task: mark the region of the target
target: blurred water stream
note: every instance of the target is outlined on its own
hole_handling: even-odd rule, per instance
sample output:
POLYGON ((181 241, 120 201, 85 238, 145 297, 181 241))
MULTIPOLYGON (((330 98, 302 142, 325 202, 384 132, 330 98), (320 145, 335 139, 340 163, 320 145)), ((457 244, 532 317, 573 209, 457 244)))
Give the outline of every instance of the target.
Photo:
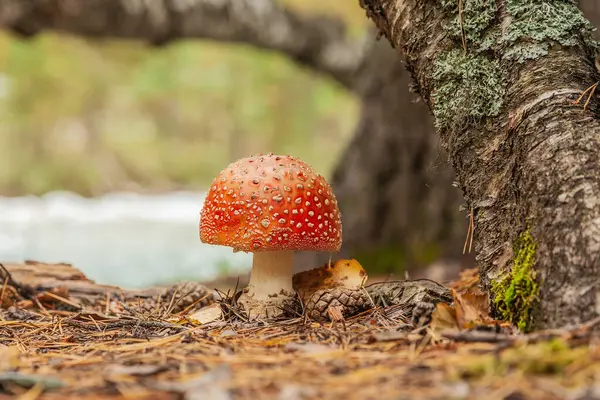
POLYGON ((251 263, 251 255, 243 253, 233 253, 230 248, 200 244, 198 233, 199 212, 204 198, 204 193, 178 192, 156 195, 128 193, 113 193, 97 198, 88 199, 69 192, 53 192, 41 197, 0 197, 0 262, 22 262, 27 259, 49 262, 67 262, 73 264, 98 283, 113 284, 130 288, 136 288, 183 279, 210 280, 224 273, 242 273, 248 271, 251 263))

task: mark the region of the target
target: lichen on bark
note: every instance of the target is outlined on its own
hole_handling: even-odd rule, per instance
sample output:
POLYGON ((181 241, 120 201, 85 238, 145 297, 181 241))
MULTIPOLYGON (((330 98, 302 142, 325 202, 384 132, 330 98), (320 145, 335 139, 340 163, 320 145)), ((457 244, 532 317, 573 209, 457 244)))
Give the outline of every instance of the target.
POLYGON ((459 11, 459 2, 452 0, 437 0, 448 15, 442 26, 452 39, 462 43, 462 49, 453 49, 442 53, 436 58, 433 74, 434 86, 432 107, 436 127, 440 129, 453 129, 464 124, 465 119, 476 122, 481 119, 498 115, 501 109, 505 92, 504 78, 498 60, 482 53, 490 37, 496 17, 496 5, 494 0, 464 0, 459 11))
POLYGON ((515 242, 514 251, 514 256, 510 272, 502 278, 496 280, 492 285, 492 291, 494 298, 495 311, 504 319, 515 323, 521 331, 527 331, 531 330, 532 324, 532 311, 538 298, 539 292, 539 287, 536 274, 534 268, 537 246, 529 230, 527 230, 519 235, 515 242))
MULTIPOLYGON (((450 15, 450 17, 443 27, 446 32, 450 34, 453 39, 460 42, 464 39, 467 46, 474 43, 479 44, 490 28, 491 28, 496 17, 496 4, 495 0, 464 0, 459 11, 459 2, 455 0, 439 0, 441 5, 450 15)), ((479 45, 475 46, 479 49, 479 45)))
POLYGON ((505 88, 503 75, 498 61, 480 55, 466 54, 460 50, 454 49, 444 53, 436 59, 433 75, 433 79, 435 83, 435 90, 432 95, 435 123, 438 128, 454 128, 463 122, 465 118, 476 120, 487 117, 498 115, 502 106, 505 88))
POLYGON ((464 125, 464 118, 477 120, 498 115, 503 105, 506 88, 501 66, 502 62, 514 60, 520 63, 547 55, 550 45, 575 46, 581 36, 589 46, 596 46, 592 36, 593 28, 572 0, 507 0, 503 11, 499 10, 495 0, 463 0, 459 10, 459 2, 454 0, 437 0, 448 15, 442 24, 443 28, 462 50, 455 49, 441 53, 436 59, 434 73, 433 110, 437 128, 453 128, 464 125))
POLYGON ((550 1, 528 0, 507 0, 506 11, 511 18, 511 22, 501 36, 499 44, 504 50, 503 55, 504 59, 512 59, 522 62, 528 59, 534 59, 547 54, 551 44, 558 44, 562 46, 576 46, 581 36, 591 45, 593 27, 580 11, 575 0, 556 0, 550 1))
POLYGON ((454 0, 438 0, 440 4, 450 16, 443 25, 444 30, 457 42, 465 42, 469 52, 481 53, 491 50, 501 55, 503 59, 510 59, 522 62, 528 59, 534 59, 547 54, 551 44, 558 44, 562 46, 575 46, 582 36, 587 44, 593 44, 592 33, 594 28, 579 9, 575 0, 506 0, 504 12, 499 11, 496 0, 463 0, 459 10, 459 2, 454 0), (500 20, 508 22, 501 27, 500 20))

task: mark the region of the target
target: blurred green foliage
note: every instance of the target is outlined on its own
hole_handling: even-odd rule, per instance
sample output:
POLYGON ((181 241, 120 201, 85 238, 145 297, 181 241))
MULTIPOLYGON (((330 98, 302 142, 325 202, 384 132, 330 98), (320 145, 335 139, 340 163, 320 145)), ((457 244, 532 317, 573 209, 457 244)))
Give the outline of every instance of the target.
MULTIPOLYGON (((40 194, 53 190, 72 190, 85 195, 96 195, 112 190, 136 190, 203 189, 229 162, 249 154, 272 151, 297 155, 328 176, 351 134, 357 118, 358 101, 334 82, 296 65, 283 56, 244 46, 200 41, 185 41, 162 48, 152 48, 141 43, 120 41, 92 41, 74 37, 45 34, 27 42, 6 34, 0 34, 0 194, 13 195, 29 193, 40 194)), ((349 23, 352 34, 361 34, 367 21, 358 5, 339 0, 328 2, 294 0, 285 2, 303 12, 325 12, 339 15, 349 23)))

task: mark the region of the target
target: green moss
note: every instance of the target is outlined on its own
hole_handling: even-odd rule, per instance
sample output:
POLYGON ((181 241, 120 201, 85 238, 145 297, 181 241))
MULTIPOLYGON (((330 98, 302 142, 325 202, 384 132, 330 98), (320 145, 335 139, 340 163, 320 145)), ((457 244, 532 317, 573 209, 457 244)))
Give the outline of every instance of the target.
POLYGON ((534 240, 529 231, 525 231, 520 235, 516 241, 514 251, 514 257, 511 270, 509 274, 493 283, 492 287, 495 308, 502 318, 517 324, 518 328, 523 331, 527 331, 531 330, 532 309, 535 303, 538 299, 539 289, 534 268, 536 252, 536 245, 534 240))
POLYGON ((572 348, 562 339, 553 339, 548 341, 532 344, 517 345, 498 354, 487 354, 471 357, 464 357, 453 365, 452 372, 457 374, 457 378, 468 379, 480 378, 484 376, 503 376, 517 370, 527 375, 554 375, 561 374, 567 368, 575 363, 582 366, 590 365, 594 362, 589 356, 589 351, 586 346, 572 348))
POLYGON ((553 339, 546 342, 542 342, 532 345, 525 345, 517 347, 506 353, 501 357, 504 363, 527 374, 546 375, 560 374, 569 366, 576 362, 584 365, 591 361, 589 358, 589 350, 584 346, 572 348, 563 339, 553 339))
POLYGON ((473 120, 477 120, 498 115, 502 106, 505 89, 504 80, 498 61, 489 59, 484 56, 466 54, 459 50, 455 49, 441 55, 435 62, 433 77, 435 84, 435 88, 432 95, 435 123, 438 128, 454 128, 466 118, 473 120))

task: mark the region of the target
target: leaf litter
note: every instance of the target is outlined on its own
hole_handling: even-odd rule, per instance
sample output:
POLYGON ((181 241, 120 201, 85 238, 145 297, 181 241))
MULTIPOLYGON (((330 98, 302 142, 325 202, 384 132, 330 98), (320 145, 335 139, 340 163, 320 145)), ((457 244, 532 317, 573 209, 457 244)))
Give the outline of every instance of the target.
POLYGON ((5 286, 0 318, 0 399, 20 396, 24 399, 248 399, 267 398, 287 400, 337 398, 360 399, 600 399, 600 350, 597 320, 568 329, 543 331, 522 335, 511 324, 491 319, 487 296, 478 289, 475 271, 465 272, 457 282, 452 283, 454 304, 438 303, 427 326, 413 327, 399 306, 378 308, 342 321, 317 323, 303 316, 270 323, 245 321, 222 312, 223 308, 195 299, 197 308, 184 308, 174 313, 175 295, 164 299, 164 291, 131 293, 114 287, 97 285, 71 266, 31 263, 8 266, 12 281, 5 286))

